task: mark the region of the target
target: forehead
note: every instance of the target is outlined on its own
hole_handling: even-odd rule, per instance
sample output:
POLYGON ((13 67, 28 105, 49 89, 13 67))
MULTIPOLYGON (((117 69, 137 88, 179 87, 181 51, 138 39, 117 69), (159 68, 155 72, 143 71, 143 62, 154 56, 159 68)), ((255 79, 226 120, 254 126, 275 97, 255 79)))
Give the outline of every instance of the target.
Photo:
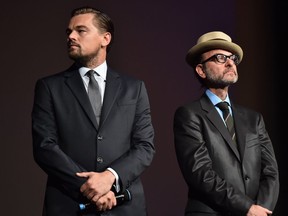
POLYGON ((214 49, 216 50, 211 50, 204 53, 203 52, 203 56, 211 56, 217 54, 231 55, 233 54, 229 51, 221 49, 214 49))
POLYGON ((93 23, 94 21, 94 15, 91 13, 86 13, 88 14, 83 14, 77 15, 71 18, 69 24, 69 28, 73 29, 74 28, 82 26, 91 27, 95 27, 93 23))

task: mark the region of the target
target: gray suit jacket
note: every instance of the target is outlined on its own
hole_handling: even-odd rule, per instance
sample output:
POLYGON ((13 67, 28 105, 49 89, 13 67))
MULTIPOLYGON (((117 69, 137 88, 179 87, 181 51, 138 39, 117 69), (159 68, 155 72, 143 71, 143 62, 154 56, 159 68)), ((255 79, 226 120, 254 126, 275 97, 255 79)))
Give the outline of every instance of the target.
MULTIPOLYGON (((155 151, 153 142, 154 132, 151 119, 149 102, 145 86, 143 82, 127 76, 120 75, 108 67, 106 85, 99 129, 82 80, 76 67, 74 65, 66 71, 38 80, 35 89, 35 95, 32 116, 33 149, 35 160, 48 176, 43 214, 49 216, 78 216, 78 204, 85 201, 80 192, 80 187, 85 180, 76 176, 75 172, 86 171, 102 172, 109 166, 119 174, 122 191, 128 188, 132 195, 133 200, 104 213, 106 215, 129 216, 146 215, 145 199, 140 176, 143 171, 151 164, 155 151)), ((97 215, 95 213, 84 215, 97 215)))
POLYGON ((179 107, 175 113, 174 120, 174 132, 176 153, 180 168, 189 188, 189 192, 186 213, 190 213, 197 216, 196 212, 204 212, 216 215, 245 215, 252 204, 256 203, 271 210, 275 207, 279 191, 279 180, 277 164, 272 144, 265 127, 263 119, 260 114, 248 109, 232 104, 233 115, 237 139, 237 146, 233 143, 230 135, 219 114, 205 93, 200 99, 187 105, 179 107))

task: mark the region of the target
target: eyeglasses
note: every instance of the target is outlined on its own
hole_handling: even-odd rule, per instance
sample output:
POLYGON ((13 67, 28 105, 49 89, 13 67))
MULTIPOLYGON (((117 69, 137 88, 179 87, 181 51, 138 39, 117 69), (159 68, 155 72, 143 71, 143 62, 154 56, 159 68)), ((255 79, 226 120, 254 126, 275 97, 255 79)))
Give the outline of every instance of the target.
POLYGON ((235 65, 238 65, 239 63, 239 59, 238 55, 233 54, 229 56, 222 54, 216 54, 207 59, 201 62, 201 64, 203 64, 207 62, 212 60, 216 60, 218 62, 223 64, 226 63, 226 62, 228 58, 233 61, 235 65))

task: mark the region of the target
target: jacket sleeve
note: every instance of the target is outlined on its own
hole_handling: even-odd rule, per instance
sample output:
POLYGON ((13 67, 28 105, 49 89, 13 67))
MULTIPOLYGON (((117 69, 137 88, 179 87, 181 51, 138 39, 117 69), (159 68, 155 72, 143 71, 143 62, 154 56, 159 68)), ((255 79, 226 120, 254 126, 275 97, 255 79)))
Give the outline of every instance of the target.
POLYGON ((257 204, 261 205, 273 211, 275 207, 278 198, 279 192, 279 178, 278 167, 272 143, 266 130, 263 118, 260 114, 258 126, 259 139, 261 143, 261 164, 262 170, 259 190, 257 198, 257 204))
POLYGON ((34 102, 32 112, 32 128, 33 148, 33 152, 34 158, 37 164, 44 170, 51 180, 58 182, 61 182, 62 189, 63 189, 74 198, 78 198, 80 196, 80 192, 79 188, 84 182, 84 180, 80 178, 75 176, 75 172, 85 171, 85 169, 75 162, 61 150, 58 144, 59 136, 53 106, 53 101, 49 89, 46 84, 44 80, 39 80, 36 84, 35 89, 34 102))
POLYGON ((122 185, 123 190, 131 185, 133 181, 139 177, 143 172, 151 163, 153 159, 155 153, 154 142, 154 129, 152 125, 150 105, 146 88, 144 82, 140 81, 135 85, 137 86, 133 91, 134 92, 136 88, 137 95, 135 99, 136 102, 135 107, 135 111, 125 115, 127 115, 133 119, 132 127, 132 131, 129 131, 130 137, 127 141, 130 142, 129 145, 130 147, 128 151, 124 153, 121 157, 112 162, 110 165, 118 174, 120 178, 122 185))

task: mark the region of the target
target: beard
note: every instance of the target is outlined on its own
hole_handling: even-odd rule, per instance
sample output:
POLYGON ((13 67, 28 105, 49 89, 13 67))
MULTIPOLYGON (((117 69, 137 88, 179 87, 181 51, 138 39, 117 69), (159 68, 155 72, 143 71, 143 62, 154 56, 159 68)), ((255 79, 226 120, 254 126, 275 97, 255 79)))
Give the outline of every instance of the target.
POLYGON ((231 85, 232 84, 236 83, 238 80, 238 76, 236 72, 230 68, 228 68, 222 73, 224 74, 216 75, 212 73, 208 70, 205 71, 206 75, 206 77, 205 82, 208 88, 220 88, 222 89, 231 85), (235 75, 232 77, 229 76, 231 75, 225 75, 229 72, 233 72, 235 75))
POLYGON ((84 56, 81 51, 81 50, 80 46, 78 49, 73 49, 73 50, 68 48, 68 54, 69 58, 75 61, 78 61, 82 59, 83 57, 84 59, 84 56))
POLYGON ((78 47, 78 49, 69 49, 68 47, 68 55, 71 60, 75 60, 74 61, 83 65, 86 65, 94 60, 98 53, 97 52, 95 53, 91 53, 90 55, 88 54, 83 54, 82 49, 81 51, 81 47, 78 47))

